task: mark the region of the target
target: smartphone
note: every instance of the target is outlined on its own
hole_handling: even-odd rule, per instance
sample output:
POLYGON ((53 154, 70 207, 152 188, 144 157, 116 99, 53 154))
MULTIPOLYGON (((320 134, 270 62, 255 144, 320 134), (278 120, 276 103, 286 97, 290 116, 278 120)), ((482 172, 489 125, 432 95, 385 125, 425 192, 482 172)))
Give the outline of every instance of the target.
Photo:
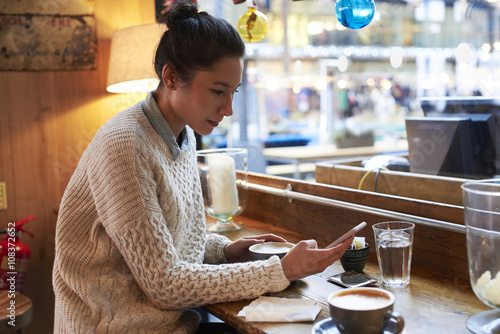
POLYGON ((351 236, 355 234, 365 227, 366 227, 366 222, 362 222, 343 235, 326 247, 327 248, 331 248, 336 246, 341 243, 347 239, 351 236))
POLYGON ((353 271, 346 272, 331 276, 327 278, 328 281, 348 288, 357 287, 374 284, 378 282, 377 280, 363 273, 360 273, 353 271))

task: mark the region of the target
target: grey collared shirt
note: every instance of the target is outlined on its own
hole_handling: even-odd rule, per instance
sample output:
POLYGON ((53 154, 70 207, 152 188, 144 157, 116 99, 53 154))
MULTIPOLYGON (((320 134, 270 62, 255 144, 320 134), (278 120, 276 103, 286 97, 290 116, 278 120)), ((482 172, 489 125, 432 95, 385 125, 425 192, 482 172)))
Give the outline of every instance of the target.
POLYGON ((174 160, 178 158, 182 150, 189 150, 189 138, 187 135, 185 127, 181 132, 179 138, 176 138, 167 121, 164 117, 153 95, 153 92, 150 92, 142 104, 142 109, 144 113, 153 127, 170 149, 174 160))

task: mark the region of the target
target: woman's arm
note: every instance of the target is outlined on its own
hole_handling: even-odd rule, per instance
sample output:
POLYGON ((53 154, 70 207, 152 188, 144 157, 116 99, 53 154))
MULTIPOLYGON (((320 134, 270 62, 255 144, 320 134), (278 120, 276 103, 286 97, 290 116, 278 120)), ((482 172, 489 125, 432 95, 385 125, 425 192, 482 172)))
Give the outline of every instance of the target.
POLYGON ((169 208, 162 207, 159 202, 158 186, 155 180, 151 159, 133 150, 129 152, 127 146, 119 145, 100 154, 100 159, 93 164, 95 168, 89 175, 92 191, 94 193, 99 216, 106 231, 124 258, 135 280, 150 300, 160 308, 175 309, 199 306, 204 304, 253 298, 270 291, 281 291, 289 285, 277 257, 267 261, 218 265, 202 264, 203 258, 204 226, 195 233, 190 234, 182 248, 182 255, 175 245, 176 236, 171 233, 166 220, 169 208), (202 247, 201 259, 195 252, 202 247))

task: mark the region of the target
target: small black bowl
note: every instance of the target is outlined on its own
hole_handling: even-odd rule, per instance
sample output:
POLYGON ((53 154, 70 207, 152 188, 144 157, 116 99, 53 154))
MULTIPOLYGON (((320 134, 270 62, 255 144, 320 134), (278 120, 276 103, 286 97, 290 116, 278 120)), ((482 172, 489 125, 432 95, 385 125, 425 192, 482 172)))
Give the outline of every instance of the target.
POLYGON ((363 272, 365 266, 368 258, 369 251, 369 247, 368 243, 365 243, 365 247, 361 249, 347 249, 343 255, 340 260, 341 264, 345 271, 350 271, 363 272))

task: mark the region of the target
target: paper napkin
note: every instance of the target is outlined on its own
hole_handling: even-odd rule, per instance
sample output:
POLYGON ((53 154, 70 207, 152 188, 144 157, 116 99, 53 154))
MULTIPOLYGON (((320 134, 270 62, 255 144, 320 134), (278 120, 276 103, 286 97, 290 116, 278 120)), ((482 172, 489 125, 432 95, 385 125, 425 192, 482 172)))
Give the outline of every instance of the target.
POLYGON ((238 316, 246 318, 246 321, 257 322, 301 322, 314 321, 321 310, 321 307, 315 305, 315 301, 307 299, 282 298, 274 297, 261 296, 252 302, 238 313, 238 316))

